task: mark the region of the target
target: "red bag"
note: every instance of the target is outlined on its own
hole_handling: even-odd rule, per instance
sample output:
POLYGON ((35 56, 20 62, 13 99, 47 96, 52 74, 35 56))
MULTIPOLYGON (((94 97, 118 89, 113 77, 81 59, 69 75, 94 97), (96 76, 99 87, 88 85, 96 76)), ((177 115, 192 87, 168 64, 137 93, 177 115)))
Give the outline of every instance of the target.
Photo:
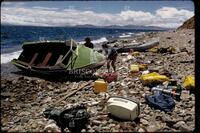
POLYGON ((118 76, 117 73, 105 73, 107 74, 103 74, 102 77, 102 78, 108 82, 109 83, 113 81, 117 81, 118 76))

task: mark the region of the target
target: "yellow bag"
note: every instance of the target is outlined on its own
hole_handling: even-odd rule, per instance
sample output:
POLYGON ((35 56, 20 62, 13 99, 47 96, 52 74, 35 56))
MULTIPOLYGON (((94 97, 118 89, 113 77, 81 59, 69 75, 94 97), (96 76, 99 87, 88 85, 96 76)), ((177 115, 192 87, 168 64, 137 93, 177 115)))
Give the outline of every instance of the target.
POLYGON ((164 75, 160 75, 159 73, 153 72, 152 73, 144 74, 140 77, 141 80, 143 84, 149 85, 150 84, 158 83, 162 83, 169 80, 169 78, 168 77, 164 75))
POLYGON ((195 87, 195 83, 194 76, 190 75, 188 76, 186 76, 183 84, 184 88, 190 90, 190 89, 194 89, 195 87))

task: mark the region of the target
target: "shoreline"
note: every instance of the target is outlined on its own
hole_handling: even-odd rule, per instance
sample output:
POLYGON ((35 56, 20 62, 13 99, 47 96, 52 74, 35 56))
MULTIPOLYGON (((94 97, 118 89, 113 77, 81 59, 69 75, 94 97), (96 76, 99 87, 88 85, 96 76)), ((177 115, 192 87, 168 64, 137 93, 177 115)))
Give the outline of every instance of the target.
MULTIPOLYGON (((136 61, 122 61, 126 56, 119 54, 116 64, 118 76, 118 80, 114 82, 109 83, 107 92, 105 93, 95 94, 92 87, 86 88, 72 96, 55 105, 58 108, 63 109, 73 105, 77 105, 83 102, 87 107, 88 112, 91 116, 90 121, 87 127, 89 132, 122 132, 127 131, 135 132, 147 130, 149 132, 164 131, 169 132, 186 131, 193 131, 195 127, 195 98, 194 94, 190 94, 184 89, 181 96, 181 101, 175 101, 175 107, 172 112, 166 113, 157 109, 152 109, 145 101, 144 95, 152 95, 150 88, 142 84, 138 76, 134 77, 128 77, 130 63, 135 65, 136 61), (106 100, 112 96, 118 96, 136 98, 140 103, 140 109, 141 111, 139 117, 140 121, 129 121, 121 122, 113 119, 107 115, 106 104, 106 100)), ((1 69, 3 68, 3 74, 1 70, 1 88, 4 97, 1 99, 2 109, 1 116, 2 128, 6 131, 43 131, 45 126, 47 126, 50 120, 43 117, 43 110, 57 101, 65 94, 70 93, 74 90, 76 85, 79 85, 87 81, 73 82, 68 81, 62 82, 51 82, 43 79, 11 74, 10 71, 19 71, 11 63, 1 65, 1 69)), ((147 41, 155 37, 160 37, 160 44, 156 47, 161 48, 165 48, 170 46, 175 49, 175 53, 155 53, 147 51, 145 52, 140 52, 138 56, 135 57, 137 61, 142 62, 147 64, 149 69, 154 68, 159 68, 159 72, 171 74, 171 78, 177 80, 178 84, 182 84, 186 75, 195 75, 194 67, 194 63, 181 63, 181 61, 194 60, 194 30, 177 30, 173 31, 150 33, 130 39, 138 41, 147 41)), ((107 73, 106 64, 97 71, 97 73, 107 73)), ((125 45, 129 43, 129 41, 121 39, 111 45, 117 43, 125 45)))

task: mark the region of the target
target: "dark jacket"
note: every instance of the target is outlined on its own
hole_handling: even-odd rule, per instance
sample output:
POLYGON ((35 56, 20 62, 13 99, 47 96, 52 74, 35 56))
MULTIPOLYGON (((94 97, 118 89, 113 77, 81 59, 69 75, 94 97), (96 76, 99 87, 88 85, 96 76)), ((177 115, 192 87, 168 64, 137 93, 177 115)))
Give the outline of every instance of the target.
POLYGON ((89 42, 91 43, 84 43, 85 46, 90 48, 93 49, 94 47, 93 43, 89 42))

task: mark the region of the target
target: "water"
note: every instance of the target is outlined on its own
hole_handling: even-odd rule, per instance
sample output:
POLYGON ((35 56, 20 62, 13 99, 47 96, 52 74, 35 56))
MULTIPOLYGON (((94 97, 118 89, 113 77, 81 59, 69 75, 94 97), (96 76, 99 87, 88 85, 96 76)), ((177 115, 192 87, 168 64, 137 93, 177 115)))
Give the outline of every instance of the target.
POLYGON ((21 48, 22 43, 26 41, 37 41, 42 39, 51 40, 66 40, 71 38, 81 43, 84 43, 84 38, 89 37, 91 38, 93 43, 96 44, 110 40, 123 37, 130 37, 135 34, 138 33, 145 32, 149 32, 153 30, 148 30, 120 29, 115 29, 95 28, 86 28, 66 27, 44 27, 24 26, 8 26, 2 25, 1 28, 1 64, 10 62, 13 58, 18 58, 19 54, 20 54, 22 49, 21 48))

